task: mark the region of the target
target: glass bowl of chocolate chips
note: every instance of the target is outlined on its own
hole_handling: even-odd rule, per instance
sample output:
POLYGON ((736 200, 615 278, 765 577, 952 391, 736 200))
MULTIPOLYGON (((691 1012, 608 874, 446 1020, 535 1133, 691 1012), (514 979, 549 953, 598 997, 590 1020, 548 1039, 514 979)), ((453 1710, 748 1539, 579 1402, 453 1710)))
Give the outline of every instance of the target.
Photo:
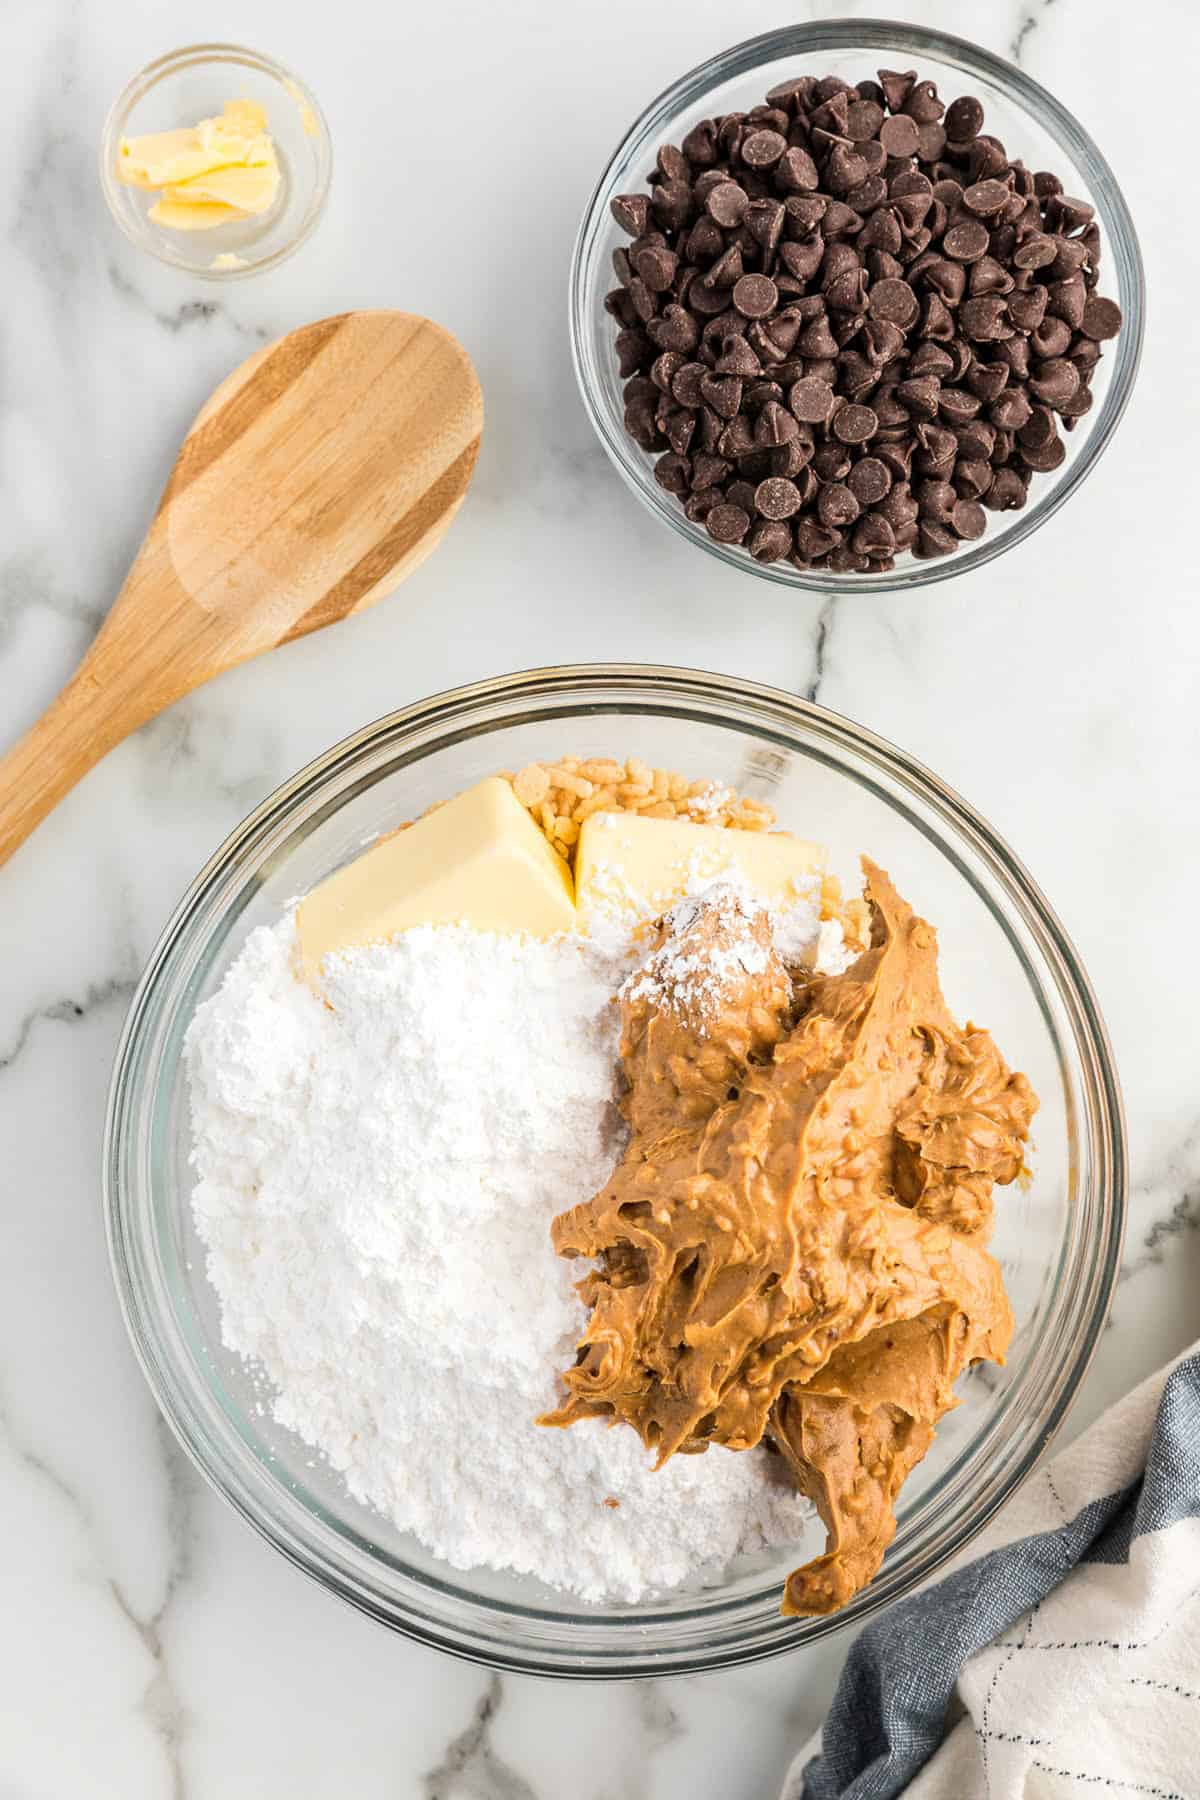
POLYGON ((731 48, 682 77, 642 114, 613 155, 587 208, 572 262, 570 302, 573 355, 584 401, 607 453, 636 494, 674 529, 728 563, 795 587, 842 591, 912 587, 978 566, 1026 538, 1076 491, 1113 434, 1131 393, 1142 342, 1144 288, 1140 253, 1127 205, 1105 160, 1072 114, 1020 69, 962 40, 903 24, 843 19, 782 29, 731 48))

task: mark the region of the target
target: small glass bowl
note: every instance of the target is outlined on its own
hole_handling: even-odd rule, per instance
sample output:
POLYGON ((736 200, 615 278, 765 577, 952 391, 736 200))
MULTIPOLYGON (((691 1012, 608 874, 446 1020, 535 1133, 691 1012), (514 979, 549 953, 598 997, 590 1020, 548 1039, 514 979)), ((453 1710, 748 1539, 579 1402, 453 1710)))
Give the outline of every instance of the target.
POLYGON ((171 266, 205 280, 239 280, 284 262, 312 234, 323 212, 331 177, 332 151, 329 129, 316 98, 306 84, 274 60, 249 49, 221 43, 184 47, 150 63, 131 79, 110 110, 101 139, 100 178, 107 205, 118 226, 135 246, 171 266), (147 216, 158 194, 124 184, 116 175, 121 138, 185 127, 220 113, 227 101, 250 99, 264 106, 279 158, 281 177, 279 196, 266 214, 200 231, 182 232, 155 223, 147 216))
POLYGON ((735 568, 794 588, 840 593, 908 590, 980 567, 1027 538, 1075 493, 1111 438, 1131 395, 1143 338, 1144 284, 1140 251, 1127 205, 1108 165, 1084 129, 1050 93, 1015 66, 957 37, 901 23, 848 18, 781 29, 733 46, 684 75, 643 111, 613 154, 585 211, 571 265, 569 301, 572 353, 583 400, 601 442, 623 479, 646 506, 682 537, 735 568), (798 569, 786 562, 757 563, 744 548, 716 543, 654 479, 653 456, 642 451, 625 432, 623 390, 614 347, 616 323, 603 309, 604 294, 615 285, 611 252, 629 241, 610 215, 610 200, 623 192, 643 192, 661 143, 677 144, 699 120, 760 104, 771 87, 796 74, 836 75, 850 83, 874 77, 880 64, 916 68, 922 78, 934 79, 946 103, 967 91, 978 95, 985 108, 984 130, 1001 138, 1011 156, 1060 175, 1067 192, 1093 205, 1102 237, 1101 292, 1117 298, 1124 314, 1121 333, 1106 347, 1093 377, 1094 406, 1066 437, 1067 458, 1053 474, 1036 476, 1025 508, 1010 513, 990 513, 984 537, 941 558, 919 561, 906 553, 891 572, 860 574, 798 569))
POLYGON ((376 722, 332 749, 270 796, 228 839, 196 878, 152 955, 126 1019, 111 1090, 104 1159, 109 1242, 121 1305, 146 1377, 178 1438, 214 1487, 294 1564, 369 1615, 415 1639, 488 1664, 532 1673, 589 1678, 659 1675, 735 1665, 820 1641, 911 1591, 975 1535, 1034 1467, 1060 1425, 1101 1334, 1119 1264, 1128 1183, 1120 1095, 1104 1028, 1076 952, 1031 878, 983 820, 927 770, 861 727, 779 691, 687 670, 599 664, 509 676, 434 697, 376 722), (940 1423, 934 1445, 899 1494, 897 1535, 877 1578, 835 1617, 784 1620, 778 1610, 784 1574, 823 1547, 815 1521, 795 1547, 749 1556, 641 1605, 590 1606, 530 1578, 486 1569, 458 1571, 350 1497, 337 1473, 271 1416, 253 1371, 222 1344, 218 1306, 194 1224, 184 1037, 196 1009, 219 985, 254 927, 275 922, 300 894, 401 822, 488 774, 569 752, 625 757, 722 781, 774 805, 782 824, 829 844, 833 870, 858 887, 857 852, 878 856, 911 902, 939 926, 943 988, 957 1013, 985 1020, 1010 1063, 1026 1071, 1041 1099, 1031 1152, 1032 1182, 999 1193, 993 1249, 1003 1269, 1018 1326, 1006 1366, 979 1365, 957 1384, 962 1403, 940 1423))

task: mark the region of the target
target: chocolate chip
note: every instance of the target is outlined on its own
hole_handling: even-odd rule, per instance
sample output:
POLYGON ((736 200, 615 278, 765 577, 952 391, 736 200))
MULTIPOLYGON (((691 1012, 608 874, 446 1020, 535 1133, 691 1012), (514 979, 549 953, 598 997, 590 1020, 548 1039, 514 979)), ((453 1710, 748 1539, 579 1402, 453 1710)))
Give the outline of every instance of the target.
POLYGON ((785 151, 774 172, 774 182, 779 191, 788 194, 802 194, 814 192, 820 187, 820 178, 814 160, 802 146, 794 145, 785 151))
POLYGON ((955 491, 949 482, 931 478, 918 484, 915 494, 922 518, 942 523, 949 523, 957 498, 955 491))
POLYGON ((891 489, 879 507, 880 514, 886 518, 899 539, 900 534, 918 519, 919 506, 907 485, 902 481, 891 489))
POLYGON ((836 357, 839 346, 832 334, 827 316, 822 312, 804 331, 798 338, 796 347, 804 357, 810 359, 836 357))
POLYGON ((768 169, 775 165, 788 149, 787 139, 778 130, 764 129, 752 133, 745 138, 741 146, 741 156, 744 163, 755 170, 768 169))
POLYGON ((678 257, 673 252, 659 245, 641 250, 634 261, 639 276, 653 294, 669 291, 676 276, 678 257))
POLYGON ((971 392, 985 402, 994 401, 1007 385, 1010 371, 1005 363, 986 364, 974 361, 966 374, 966 382, 971 392))
POLYGON ((972 342, 996 341, 1013 336, 1013 327, 1008 323, 1005 299, 1000 296, 988 296, 969 299, 963 303, 959 316, 964 335, 972 342))
POLYGON ((761 482, 755 491, 755 506, 758 513, 768 520, 786 520, 799 510, 802 503, 800 491, 792 480, 780 477, 772 477, 761 482))
POLYGON ((919 121, 917 157, 925 163, 937 163, 946 151, 947 135, 943 125, 935 120, 919 121))
POLYGON ((961 263, 970 263, 987 253, 989 241, 988 228, 978 219, 964 219, 949 229, 943 240, 943 248, 947 256, 961 263))
POLYGON ((851 489, 844 482, 836 481, 822 487, 817 500, 818 517, 826 527, 840 529, 854 522, 860 516, 860 506, 851 489))
POLYGON ((1088 338, 1098 341, 1114 338, 1120 330, 1122 319, 1121 308, 1112 300, 1093 295, 1086 300, 1082 321, 1082 329, 1088 338))
POLYGON ((702 120, 684 137, 681 147, 686 158, 693 166, 704 168, 711 166, 717 159, 716 129, 712 120, 702 120))
POLYGON ((681 183, 657 187, 651 201, 651 211, 654 218, 665 231, 678 232, 689 222, 693 210, 690 192, 687 186, 681 183))
POLYGON ((650 341, 644 332, 639 329, 625 329, 618 333, 615 340, 615 346, 618 362, 618 371, 622 378, 632 375, 641 368, 645 360, 650 341))
POLYGON ((1015 328, 1023 333, 1031 333, 1037 330, 1045 316, 1049 296, 1046 288, 1038 283, 1027 289, 1014 292, 1008 297, 1008 315, 1015 328))
POLYGON ((800 519, 795 528, 795 553, 802 566, 809 566, 828 556, 841 542, 840 531, 822 525, 816 518, 805 517, 800 519))
POLYGON ((829 239, 848 234, 855 234, 860 230, 863 223, 861 216, 845 201, 838 199, 831 199, 826 206, 821 222, 822 233, 829 239))
POLYGON ((752 557, 758 562, 768 562, 780 560, 790 555, 793 545, 793 535, 790 527, 782 521, 763 520, 756 524, 751 532, 747 546, 752 557))
POLYGON ((703 399, 721 418, 732 419, 738 414, 742 402, 743 385, 740 379, 730 376, 718 376, 706 373, 700 381, 700 392, 703 399))
POLYGON ((694 491, 720 486, 729 476, 732 465, 725 459, 707 452, 698 452, 692 461, 692 486, 694 491))
POLYGON ((772 313, 778 302, 778 293, 776 285, 769 277, 759 274, 748 274, 741 277, 734 286, 732 292, 733 304, 744 317, 755 319, 763 318, 772 313))
POLYGON ((952 528, 960 539, 972 541, 981 537, 986 529, 986 516, 983 508, 973 499, 959 499, 952 509, 950 519, 952 528))
POLYGON ((936 86, 932 81, 924 80, 916 83, 911 89, 904 106, 904 112, 920 123, 928 123, 941 119, 945 109, 938 96, 936 86))
POLYGON ((1077 275, 1062 281, 1054 281, 1049 284, 1048 311, 1056 317, 1063 319, 1072 329, 1079 329, 1082 325, 1087 296, 1086 287, 1081 277, 1077 275))
POLYGON ((732 332, 724 341, 723 349, 714 366, 715 373, 722 375, 733 375, 746 379, 752 379, 762 374, 762 364, 745 338, 732 332))
POLYGON ((749 204, 748 197, 742 187, 731 181, 723 181, 711 189, 705 203, 708 214, 716 224, 724 228, 733 228, 741 223, 749 204))
POLYGON ((896 325, 903 331, 912 324, 918 314, 918 304, 916 295, 907 281, 899 279, 884 279, 874 283, 868 295, 868 309, 872 317, 896 325))
POLYGON ((807 75, 788 79, 772 88, 767 95, 767 103, 787 109, 798 110, 806 104, 816 84, 815 78, 807 75))
POLYGON ((939 397, 939 383, 935 377, 929 375, 904 381, 896 386, 896 397, 910 418, 921 420, 931 420, 936 417, 939 397))
POLYGON ((975 395, 967 390, 953 387, 941 387, 938 397, 938 414, 951 425, 966 424, 978 414, 982 406, 982 401, 975 395))
POLYGON ((1054 230, 1070 233, 1077 231, 1094 218, 1094 208, 1088 203, 1060 192, 1049 197, 1046 206, 1046 219, 1054 230))
POLYGON ((751 201, 743 220, 744 227, 767 254, 775 249, 781 237, 786 216, 783 202, 768 197, 751 201))
POLYGON ((1050 266, 1049 275, 1052 279, 1064 280, 1072 276, 1083 272, 1088 262, 1088 252, 1082 242, 1058 237, 1056 241, 1056 253, 1054 261, 1050 266))
POLYGON ((847 110, 845 133, 857 146, 875 139, 884 120, 883 108, 874 100, 861 98, 850 103, 847 110))
POLYGON ((969 267, 968 288, 972 297, 981 296, 1008 295, 1012 293, 1015 285, 1014 278, 1008 270, 990 254, 986 254, 969 267))
POLYGON ((957 493, 964 499, 973 500, 986 492, 992 478, 992 467, 986 460, 960 460, 955 467, 953 478, 953 484, 957 493))
POLYGON ((692 316, 680 305, 668 305, 660 317, 649 322, 648 337, 662 350, 675 350, 685 353, 694 350, 699 342, 700 330, 692 316))
POLYGON ((1055 317, 1046 317, 1041 324, 1031 335, 1029 341, 1034 353, 1039 357, 1047 360, 1065 355, 1072 343, 1072 331, 1066 321, 1055 317))
POLYGON ((1049 443, 1056 436, 1056 429, 1050 409, 1044 406, 1034 406, 1026 423, 1017 429, 1017 436, 1023 451, 1028 448, 1039 448, 1049 443))
POLYGON ((717 542, 731 544, 741 543, 750 527, 750 515, 740 506, 723 503, 717 505, 708 513, 705 523, 709 535, 717 542))
POLYGON ((1008 431, 1019 431, 1027 425, 1033 415, 1033 408, 1024 387, 1009 387, 991 405, 989 417, 999 427, 1008 431))
POLYGON ((952 432, 928 422, 923 422, 916 427, 916 437, 919 448, 914 456, 914 466, 922 473, 939 476, 952 470, 957 448, 957 441, 952 432))
POLYGON ((916 71, 901 72, 881 69, 878 73, 878 80, 888 106, 892 112, 901 112, 917 79, 916 71))
POLYGON ((986 494, 982 498, 982 504, 992 511, 1018 510, 1024 506, 1027 496, 1026 486, 1016 471, 1007 467, 1001 467, 995 470, 992 482, 986 494))
POLYGON ((632 237, 641 236, 648 228, 650 203, 648 196, 640 194, 615 196, 610 202, 610 210, 618 225, 632 237))
POLYGON ((800 431, 800 427, 793 415, 781 404, 774 400, 769 400, 762 406, 755 424, 754 439, 756 445, 765 448, 775 448, 795 439, 800 431))
POLYGON ((990 178, 968 186, 963 193, 963 205, 972 213, 984 218, 989 218, 1002 211, 1010 198, 1010 190, 1001 180, 990 178))
POLYGON ((687 458, 672 452, 668 452, 659 458, 654 467, 655 479, 666 491, 677 495, 687 492, 690 486, 691 468, 687 458))
POLYGON ((1073 398, 1078 388, 1080 379, 1078 368, 1068 359, 1054 359, 1040 365, 1028 384, 1030 394, 1049 407, 1056 409, 1073 398))
POLYGON ((957 146, 966 145, 979 134, 983 124, 984 110, 978 99, 970 95, 959 97, 950 104, 943 119, 948 141, 957 146))
POLYGON ((989 462, 995 452, 996 432, 993 426, 984 420, 978 418, 957 431, 960 456, 968 460, 989 462))
POLYGON ((879 138, 889 157, 899 160, 914 156, 917 152, 919 139, 917 121, 905 113, 886 119, 880 129, 879 138))
POLYGON ((854 403, 841 407, 833 417, 832 430, 841 444, 852 445, 862 443, 870 439, 878 429, 877 415, 870 407, 854 403))
POLYGON ((872 513, 859 520, 852 533, 851 542, 853 549, 859 554, 876 561, 891 557, 896 547, 895 533, 885 518, 877 513, 872 513))
POLYGON ((957 547, 957 540, 951 531, 945 526, 923 518, 919 523, 917 541, 913 547, 913 553, 920 558, 929 559, 952 553, 957 547))
POLYGON ((797 420, 812 423, 821 423, 828 419, 833 408, 834 397, 833 388, 827 383, 811 376, 796 382, 788 392, 788 403, 797 420))
POLYGON ((811 466, 819 480, 826 483, 836 483, 844 479, 852 465, 852 457, 848 449, 835 440, 830 440, 815 448, 811 466))
POLYGON ((1066 449, 1064 442, 1055 434, 1044 444, 1034 447, 1022 447, 1022 460, 1029 469, 1042 473, 1050 472, 1060 466, 1065 459, 1066 449))
POLYGON ((876 504, 885 497, 892 485, 892 476, 883 461, 873 456, 865 456, 853 466, 845 479, 859 504, 864 509, 876 504))
POLYGON ((671 391, 674 398, 682 407, 698 408, 702 397, 700 383, 706 372, 704 364, 693 361, 680 363, 671 379, 671 391))

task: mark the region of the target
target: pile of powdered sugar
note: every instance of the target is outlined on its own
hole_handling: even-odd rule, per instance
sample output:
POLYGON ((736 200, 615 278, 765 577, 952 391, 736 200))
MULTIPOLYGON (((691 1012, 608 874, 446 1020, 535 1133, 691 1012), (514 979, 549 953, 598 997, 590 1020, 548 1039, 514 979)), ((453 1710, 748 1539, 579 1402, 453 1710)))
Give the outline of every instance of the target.
MULTIPOLYGON (((598 1190, 622 1150, 616 992, 640 958, 626 935, 566 936, 548 941, 480 933, 465 926, 413 929, 387 945, 329 960, 324 1003, 294 974, 292 919, 253 933, 218 993, 197 1011, 187 1043, 193 1125, 194 1211, 229 1348, 256 1364, 270 1385, 273 1414, 340 1472, 349 1491, 458 1569, 482 1565, 531 1574, 590 1601, 632 1602, 745 1551, 795 1540, 809 1512, 763 1451, 677 1456, 658 1472, 632 1430, 587 1420, 562 1431, 534 1423, 556 1400, 556 1372, 570 1364, 585 1315, 572 1284, 584 1271, 555 1257, 548 1232, 553 1215, 598 1190)), ((790 949, 820 940, 816 906, 803 900, 778 925, 790 949)))

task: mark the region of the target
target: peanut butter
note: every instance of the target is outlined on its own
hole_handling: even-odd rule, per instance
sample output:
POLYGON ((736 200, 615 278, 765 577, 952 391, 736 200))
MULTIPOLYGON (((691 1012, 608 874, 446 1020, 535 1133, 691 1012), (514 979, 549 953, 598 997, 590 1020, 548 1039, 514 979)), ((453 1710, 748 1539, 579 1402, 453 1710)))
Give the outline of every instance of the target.
POLYGON ((591 1313, 561 1407, 543 1422, 562 1426, 595 1414, 630 1423, 658 1457, 770 1443, 782 1454, 827 1527, 826 1552, 788 1577, 782 1611, 814 1615, 839 1609, 873 1576, 896 1529, 894 1500, 907 1474, 926 1452, 960 1371, 980 1358, 1002 1362, 1014 1327, 998 1264, 988 1253, 994 1185, 1017 1177, 1037 1100, 1024 1076, 1010 1072, 986 1031, 956 1025, 939 991, 936 933, 904 903, 883 871, 865 861, 870 945, 841 976, 787 969, 773 948, 767 919, 735 895, 683 909, 661 929, 654 958, 622 995, 624 1107, 632 1135, 625 1156, 600 1194, 554 1220, 553 1243, 562 1256, 599 1259, 578 1287, 591 1313), (673 970, 708 969, 703 985, 674 979, 673 970))

